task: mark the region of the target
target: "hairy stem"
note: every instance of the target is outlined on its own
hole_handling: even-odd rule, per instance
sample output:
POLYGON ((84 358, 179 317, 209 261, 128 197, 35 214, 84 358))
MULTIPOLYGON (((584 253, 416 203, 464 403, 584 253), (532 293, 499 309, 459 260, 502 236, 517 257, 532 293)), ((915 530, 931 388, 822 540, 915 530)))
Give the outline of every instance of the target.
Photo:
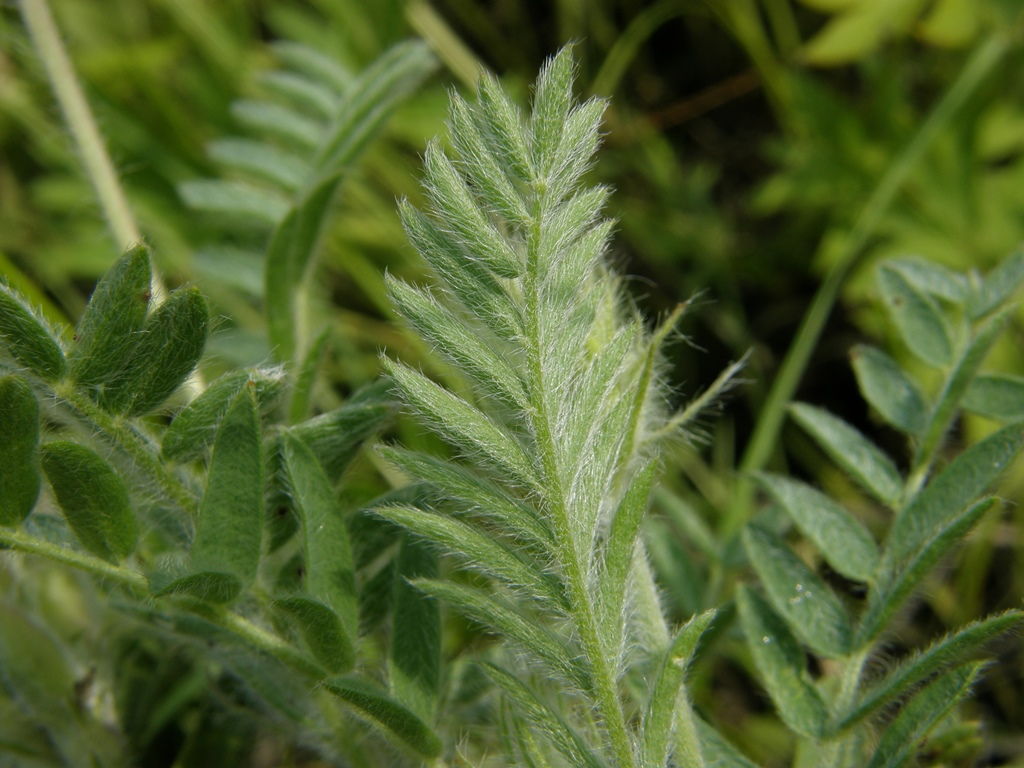
POLYGON ((611 657, 602 641, 584 571, 576 545, 557 461, 557 450, 545 396, 545 381, 542 359, 538 253, 539 232, 535 231, 528 251, 529 259, 525 288, 530 389, 534 432, 541 457, 546 500, 553 519, 559 555, 566 580, 575 623, 593 675, 598 705, 620 768, 632 768, 636 763, 619 695, 615 673, 609 661, 611 657))
POLYGON ((156 456, 151 445, 125 422, 110 415, 72 387, 60 386, 56 393, 59 399, 65 402, 84 420, 105 435, 111 442, 130 456, 136 467, 141 469, 169 496, 172 501, 189 515, 190 520, 194 520, 197 514, 197 500, 191 491, 156 456))
MULTIPOLYGON (((107 561, 90 554, 73 550, 29 535, 17 529, 0 528, 0 545, 21 553, 40 556, 54 562, 86 572, 102 580, 119 584, 139 596, 149 595, 149 584, 147 578, 139 572, 107 561)), ((243 617, 225 608, 184 598, 164 598, 187 608, 254 647, 271 655, 295 671, 320 679, 324 676, 324 670, 310 658, 282 640, 243 617)))
POLYGON ((145 594, 149 591, 147 579, 140 573, 112 563, 87 553, 77 551, 31 536, 17 529, 0 527, 0 544, 23 553, 41 556, 49 560, 87 572, 101 579, 115 582, 137 593, 145 594))

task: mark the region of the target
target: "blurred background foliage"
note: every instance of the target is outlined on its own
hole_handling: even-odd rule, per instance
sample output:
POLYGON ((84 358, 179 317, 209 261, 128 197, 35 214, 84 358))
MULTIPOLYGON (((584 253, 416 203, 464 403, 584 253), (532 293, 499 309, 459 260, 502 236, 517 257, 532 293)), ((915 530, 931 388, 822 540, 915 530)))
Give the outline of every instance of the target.
MULTIPOLYGON (((566 41, 576 40, 582 89, 612 98, 596 177, 617 189, 610 205, 620 224, 613 259, 648 315, 664 315, 681 302, 694 300, 665 374, 685 397, 708 385, 726 364, 752 349, 744 384, 704 431, 702 442, 670 456, 650 546, 668 599, 682 618, 727 596, 731 553, 722 523, 737 503, 737 475, 772 384, 815 295, 828 276, 839 277, 837 302, 800 375, 796 397, 826 407, 903 453, 858 398, 846 355, 854 342, 886 334, 870 268, 882 257, 918 255, 956 269, 985 271, 1024 241, 1024 91, 1021 7, 1018 0, 380 0, 104 0, 53 0, 51 7, 114 159, 133 210, 169 284, 196 281, 210 298, 218 324, 204 366, 211 378, 225 369, 272 359, 262 316, 262 265, 250 252, 267 238, 266 225, 189 208, 188 184, 208 177, 262 183, 219 164, 209 142, 249 131, 236 102, 275 93, 276 41, 299 41, 357 72, 400 39, 423 37, 443 64, 438 73, 399 107, 344 183, 319 254, 313 332, 327 327, 327 350, 312 406, 323 411, 376 377, 382 348, 416 362, 416 343, 394 326, 380 278, 386 270, 415 279, 422 267, 403 238, 394 199, 418 196, 419 157, 428 138, 441 132, 449 89, 470 89, 479 65, 492 69, 523 97, 542 60, 566 41), (893 188, 878 191, 970 63, 990 52, 994 40, 1003 45, 893 188)), ((0 273, 55 318, 78 318, 94 282, 118 254, 17 12, 9 2, 0 7, 0 273)), ((252 739, 241 695, 143 635, 123 651, 153 688, 146 701, 111 698, 107 707, 149 720, 134 731, 151 740, 134 746, 188 765, 303 764, 304 752, 279 733, 252 739)), ((987 612, 1019 605, 1024 589, 1024 519, 1018 502, 986 524, 897 628, 894 651, 987 612)), ((3 622, 29 622, 69 667, 86 697, 106 627, 120 622, 84 578, 26 559, 0 571, 3 622)), ((767 765, 789 764, 791 744, 749 682, 750 661, 736 642, 724 641, 720 660, 695 667, 698 702, 742 746, 767 765)), ((989 724, 982 764, 1024 764, 1024 678, 1020 654, 1007 652, 1002 673, 989 675, 974 705, 989 724)), ((765 461, 812 479, 880 525, 870 506, 796 431, 781 427, 765 461)), ((990 359, 990 368, 1024 375, 1024 330, 1020 317, 990 359)), ((992 428, 979 418, 961 425, 965 444, 992 428)), ((1012 501, 1024 493, 1024 473, 1014 473, 1002 491, 1012 501)), ((364 466, 372 491, 382 483, 364 466)))

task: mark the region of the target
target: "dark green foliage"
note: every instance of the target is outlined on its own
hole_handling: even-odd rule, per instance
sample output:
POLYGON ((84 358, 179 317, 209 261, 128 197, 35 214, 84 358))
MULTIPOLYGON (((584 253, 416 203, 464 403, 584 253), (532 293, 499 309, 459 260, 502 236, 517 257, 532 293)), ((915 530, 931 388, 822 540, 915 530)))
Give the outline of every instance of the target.
POLYGON ((197 365, 205 347, 209 321, 209 311, 205 300, 197 288, 175 290, 148 318, 138 336, 132 356, 121 376, 111 381, 104 387, 100 400, 101 404, 112 412, 136 416, 143 415, 163 403, 183 382, 197 365))
POLYGON ((152 295, 150 254, 147 246, 140 244, 128 250, 103 277, 96 286, 85 312, 75 331, 74 340, 68 356, 69 377, 71 381, 89 389, 98 398, 106 383, 118 384, 126 368, 133 363, 139 334, 144 327, 152 295))
POLYGON ((191 551, 191 567, 194 572, 226 573, 238 579, 243 586, 249 584, 255 576, 261 549, 261 527, 263 516, 263 462, 259 416, 252 388, 245 386, 232 400, 218 429, 212 452, 209 474, 199 514, 195 538, 191 551))
POLYGON ((252 386, 261 409, 265 409, 275 401, 284 385, 281 377, 275 370, 249 369, 226 374, 210 384, 206 390, 177 413, 163 436, 161 450, 164 457, 172 461, 183 462, 198 459, 205 455, 215 439, 219 425, 230 404, 243 387, 252 386))
POLYGON ((0 378, 0 447, 0 525, 9 526, 18 524, 32 511, 38 497, 41 483, 38 452, 39 430, 39 406, 35 395, 30 387, 19 378, 9 376, 0 378))
POLYGON ((105 559, 122 559, 133 553, 138 535, 138 527, 126 484, 117 472, 100 456, 89 448, 71 441, 52 441, 43 444, 40 449, 41 464, 58 503, 75 536, 86 550, 105 559))
POLYGON ((326 690, 345 701, 360 715, 380 725, 416 754, 428 759, 438 757, 442 750, 442 743, 436 734, 414 714, 383 692, 367 682, 351 677, 337 677, 327 679, 323 684, 326 690))
POLYGON ((63 375, 66 365, 63 350, 46 325, 31 311, 22 298, 6 285, 0 283, 0 351, 44 380, 56 383, 63 375))

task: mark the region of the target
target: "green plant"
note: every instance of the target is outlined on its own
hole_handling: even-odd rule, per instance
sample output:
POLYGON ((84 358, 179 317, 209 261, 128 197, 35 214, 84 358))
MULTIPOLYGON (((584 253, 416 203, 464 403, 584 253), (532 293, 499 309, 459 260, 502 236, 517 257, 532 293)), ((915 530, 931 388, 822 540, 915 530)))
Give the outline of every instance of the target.
MULTIPOLYGON (((720 540, 691 519, 693 539, 718 558, 714 603, 675 625, 648 559, 646 510, 670 443, 686 436, 702 409, 731 387, 738 363, 680 412, 671 414, 665 348, 684 307, 650 331, 604 256, 613 224, 601 215, 610 190, 584 184, 599 145, 603 100, 575 101, 572 52, 567 48, 544 66, 525 119, 494 76, 483 74, 475 103, 452 96, 450 153, 434 142, 426 150, 425 210, 399 205, 409 238, 434 272, 434 288, 385 278, 398 313, 443 360, 444 387, 403 362, 382 361, 403 402, 458 454, 417 435, 414 447, 383 446, 380 473, 396 487, 357 510, 379 478, 343 476, 361 444, 393 411, 380 386, 356 394, 340 408, 307 420, 318 345, 309 343, 303 297, 329 203, 352 154, 323 150, 303 169, 251 144, 220 143, 219 157, 297 191, 275 214, 264 291, 276 308, 270 334, 284 366, 232 369, 187 403, 171 399, 201 359, 211 323, 205 298, 188 286, 154 299, 149 249, 135 245, 103 277, 74 333, 41 320, 23 297, 4 285, 0 299, 0 544, 95 576, 103 609, 127 624, 88 675, 30 606, 0 601, 3 743, 36 764, 129 764, 195 713, 230 713, 244 723, 228 731, 241 740, 276 729, 301 763, 301 746, 339 765, 749 766, 687 677, 743 633, 747 650, 727 652, 757 672, 805 766, 904 766, 933 731, 930 753, 973 745, 976 734, 950 715, 978 676, 980 646, 1021 622, 1016 610, 964 626, 872 679, 871 663, 924 579, 996 502, 985 493, 1021 448, 1021 381, 978 373, 1024 274, 1019 254, 989 275, 964 277, 919 260, 888 261, 878 275, 891 326, 928 371, 914 377, 878 349, 860 347, 854 357, 859 385, 872 409, 906 435, 912 458, 905 474, 854 427, 809 404, 791 406, 792 417, 891 517, 870 524, 808 484, 777 473, 754 477, 772 501, 739 536, 720 540), (1012 422, 949 461, 943 452, 961 409, 1012 422), (90 688, 113 691, 117 728, 111 733, 90 688), (830 586, 819 562, 867 591, 830 586), (749 567, 763 588, 732 585, 749 567), (440 603, 454 607, 471 625, 441 616, 440 603)), ((419 46, 405 46, 360 80, 363 110, 342 144, 358 148, 396 96, 374 73, 395 75, 401 93, 428 59, 419 46)), ((197 715, 181 760, 246 761, 209 718, 197 715)), ((187 187, 193 202, 235 212, 254 208, 220 182, 187 187)), ((293 47, 290 59, 324 74, 324 61, 293 47)), ((318 94, 286 76, 283 88, 293 98, 318 94)))

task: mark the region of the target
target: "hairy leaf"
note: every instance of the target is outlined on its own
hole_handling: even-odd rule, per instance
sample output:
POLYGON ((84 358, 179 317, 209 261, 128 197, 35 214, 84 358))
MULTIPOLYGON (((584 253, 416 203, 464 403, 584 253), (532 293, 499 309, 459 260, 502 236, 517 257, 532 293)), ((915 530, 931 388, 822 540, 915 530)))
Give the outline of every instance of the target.
POLYGON ((393 620, 389 664, 389 678, 392 695, 427 722, 432 722, 436 714, 440 685, 442 646, 442 628, 439 602, 413 586, 411 581, 422 578, 436 578, 438 574, 438 556, 424 544, 407 535, 403 540, 396 565, 392 607, 393 620))
POLYGON ((282 452, 285 475, 293 506, 302 524, 306 590, 310 596, 325 603, 337 614, 351 643, 358 635, 358 613, 355 589, 354 567, 347 528, 331 483, 327 479, 309 448, 293 435, 286 433, 282 435, 282 452))
POLYGON ((214 442, 207 483, 200 509, 197 529, 191 552, 191 570, 196 573, 210 572, 228 574, 247 586, 255 577, 261 550, 263 508, 263 465, 259 416, 253 391, 246 385, 234 396, 222 420, 214 442))
POLYGON ((86 550, 104 559, 113 560, 127 557, 134 549, 139 534, 126 483, 105 460, 89 448, 71 441, 52 441, 42 445, 40 452, 41 463, 59 505, 76 537, 86 550))
POLYGON ((827 708, 809 677, 803 652, 784 622, 760 596, 746 587, 741 587, 737 595, 740 618, 749 648, 769 694, 784 722, 798 734, 817 739, 823 733, 827 719, 827 708))
POLYGON ((74 341, 68 356, 68 372, 71 380, 91 389, 119 377, 136 352, 137 335, 144 326, 151 294, 151 270, 149 249, 141 244, 130 249, 106 272, 97 285, 76 330, 74 341))
POLYGON ((906 279, 904 275, 893 267, 886 264, 878 270, 878 280, 886 307, 896 328, 912 353, 927 364, 937 367, 948 365, 952 358, 953 348, 952 331, 941 309, 931 297, 920 291, 906 279))
POLYGON ((642 762, 644 766, 664 766, 671 749, 671 736, 678 705, 678 698, 683 687, 686 671, 692 656, 703 633, 715 617, 715 610, 709 610, 694 617, 681 628, 663 660, 644 715, 643 729, 642 762))
POLYGON ((928 424, 928 409, 919 390, 906 376, 895 361, 883 352, 875 348, 859 345, 851 353, 853 366, 861 393, 874 410, 890 424, 909 434, 918 435, 924 432, 928 424))
POLYGON ((986 643, 1002 633, 1012 630, 1024 621, 1024 613, 1014 610, 973 622, 947 635, 926 648, 901 661, 895 668, 889 670, 885 677, 865 691, 850 714, 844 717, 840 727, 845 728, 859 721, 885 706, 905 696, 921 682, 944 672, 950 665, 979 650, 986 643))
POLYGON ((566 608, 566 598, 559 582, 512 547, 481 532, 477 528, 457 519, 407 506, 387 506, 374 509, 375 514, 410 531, 418 536, 440 545, 447 552, 453 554, 471 567, 501 580, 518 591, 550 607, 566 608))
POLYGON ((1024 248, 1019 248, 989 273, 971 297, 968 306, 968 311, 972 318, 979 318, 998 308, 1011 298, 1024 281, 1024 248))
POLYGON ((381 727, 418 755, 428 759, 437 758, 441 753, 443 745, 439 738, 427 724, 376 686, 359 678, 347 676, 329 678, 322 684, 325 689, 347 703, 362 717, 381 727))
POLYGON ((1010 375, 997 374, 989 375, 978 375, 971 381, 961 403, 964 409, 983 416, 1005 422, 1024 420, 1024 378, 1010 375))
POLYGON ((605 764, 590 749, 586 739, 582 736, 557 713, 538 699, 518 678, 504 670, 488 663, 485 667, 489 677, 509 695, 535 729, 549 738, 571 765, 583 768, 603 768, 605 764))
POLYGON ((296 624, 307 646, 319 663, 332 673, 345 672, 353 666, 355 659, 355 652, 350 638, 346 633, 337 615, 331 608, 316 600, 304 597, 289 597, 274 601, 274 608, 284 614, 296 624))
POLYGON ((521 611, 509 602, 487 594, 479 589, 452 582, 420 579, 414 582, 417 587, 427 593, 450 604, 469 618, 517 643, 534 655, 549 669, 562 679, 583 690, 591 689, 589 677, 574 653, 562 640, 544 626, 536 624, 523 616, 521 611))
POLYGON ((276 399, 283 387, 283 380, 279 370, 254 368, 227 373, 215 380, 202 393, 176 414, 163 436, 161 447, 164 457, 172 461, 183 462, 201 458, 215 439, 218 427, 230 404, 243 387, 251 386, 261 408, 266 408, 276 399))
POLYGON ((879 561, 878 547, 869 531, 844 508, 820 492, 800 482, 776 475, 760 474, 756 479, 782 507, 805 535, 813 541, 830 565, 838 572, 851 579, 862 581, 869 581, 879 561))
POLYGON ((809 405, 796 403, 790 406, 790 412, 799 425, 809 433, 828 455, 880 501, 893 508, 902 496, 903 482, 899 472, 889 457, 857 430, 843 420, 824 410, 809 405))
POLYGON ((982 670, 982 664, 970 664, 958 668, 940 677, 922 690, 905 705, 883 732, 868 768, 896 768, 905 764, 906 760, 914 754, 920 742, 957 703, 968 694, 970 688, 982 670))
POLYGON ((4 351, 19 364, 49 383, 57 381, 63 376, 66 366, 65 357, 53 331, 31 310, 26 300, 4 284, 0 282, 0 351, 4 351))
POLYGON ((164 402, 184 381, 195 368, 205 348, 209 321, 209 312, 207 303, 197 288, 175 290, 148 318, 139 334, 132 360, 128 362, 120 376, 107 384, 100 395, 100 403, 110 411, 134 416, 143 415, 164 402))
POLYGON ((765 529, 752 525, 744 529, 743 540, 747 553, 776 611, 785 618, 793 632, 816 652, 827 658, 837 658, 846 654, 850 648, 852 632, 849 617, 831 588, 800 559, 784 541, 765 529))
POLYGON ((986 491, 1002 473, 1024 445, 1024 426, 1010 425, 989 436, 966 450, 955 459, 899 514, 890 531, 886 544, 890 557, 899 560, 916 551, 939 528, 943 526, 986 491))
POLYGON ((33 391, 27 383, 15 376, 0 377, 0 463, 0 526, 16 526, 27 517, 35 506, 39 494, 41 483, 38 446, 40 425, 39 404, 33 391))

